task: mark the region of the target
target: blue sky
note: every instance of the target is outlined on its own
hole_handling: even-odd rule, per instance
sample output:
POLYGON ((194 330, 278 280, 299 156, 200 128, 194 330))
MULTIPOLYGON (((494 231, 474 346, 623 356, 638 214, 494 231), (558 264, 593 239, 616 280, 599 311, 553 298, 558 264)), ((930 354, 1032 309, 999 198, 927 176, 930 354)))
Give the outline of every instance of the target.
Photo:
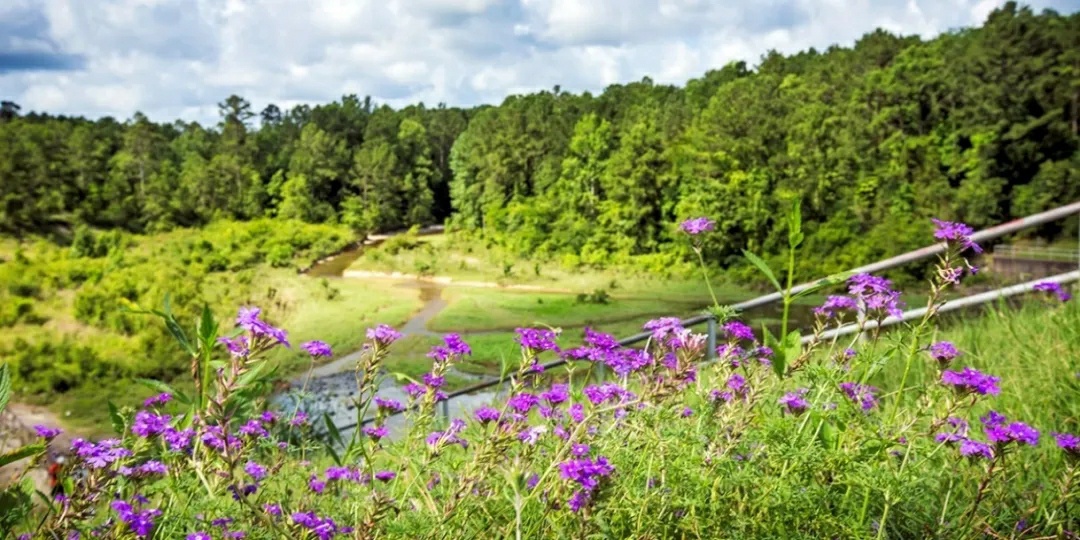
MULTIPOLYGON (((602 90, 606 85, 651 77, 658 82, 680 83, 735 59, 754 63, 770 48, 786 53, 838 43, 846 45, 875 28, 928 37, 949 29, 980 24, 1001 1, 993 0, 3 0, 0 4, 0 98, 18 102, 24 109, 96 117, 110 114, 124 120, 140 110, 158 122, 177 119, 215 122, 218 102, 233 92, 246 97, 257 110, 272 102, 284 108, 300 103, 320 103, 353 93, 397 106, 415 102, 469 105, 500 102, 506 95, 560 86, 567 91, 602 90)), ((1031 0, 1027 5, 1070 13, 1080 9, 1080 0, 1031 0)))

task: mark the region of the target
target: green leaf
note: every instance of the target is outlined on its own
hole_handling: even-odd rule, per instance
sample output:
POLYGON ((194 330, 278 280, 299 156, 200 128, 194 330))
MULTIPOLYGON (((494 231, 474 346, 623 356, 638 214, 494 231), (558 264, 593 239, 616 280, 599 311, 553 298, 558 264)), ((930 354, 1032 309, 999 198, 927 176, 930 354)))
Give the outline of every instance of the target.
POLYGON ((780 341, 775 338, 764 324, 762 324, 762 334, 765 345, 773 350, 772 367, 777 376, 783 378, 785 373, 787 362, 785 355, 785 348, 781 345, 780 341))
POLYGON ((199 338, 202 344, 203 348, 208 350, 213 348, 218 334, 218 323, 214 318, 213 314, 208 305, 204 304, 200 318, 198 328, 199 338))
POLYGON ((46 446, 44 442, 38 442, 32 444, 20 447, 0 455, 0 468, 16 461, 45 452, 46 446))
POLYGON ((110 421, 116 433, 122 436, 125 431, 125 422, 116 405, 110 400, 107 402, 110 421))
POLYGON ((798 292, 792 296, 793 299, 797 299, 801 297, 813 294, 822 289, 828 287, 838 285, 843 283, 851 276, 851 272, 843 272, 828 276, 814 282, 807 288, 798 292))
POLYGON ((793 249, 797 248, 802 242, 804 238, 801 228, 801 200, 797 199, 793 203, 789 218, 789 247, 793 249))
POLYGON ((6 363, 0 365, 0 411, 3 411, 10 398, 11 392, 11 378, 8 364, 6 363))
POLYGON ((765 275, 779 292, 783 292, 783 288, 765 261, 753 253, 747 250, 743 250, 744 256, 765 275))
POLYGON ((328 432, 333 442, 334 442, 341 446, 344 446, 344 444, 339 431, 328 413, 324 413, 324 421, 327 427, 328 432))
POLYGON ((839 437, 839 429, 828 420, 822 420, 821 428, 818 433, 820 441, 825 448, 831 450, 835 449, 837 445, 839 437))
POLYGON ((6 535, 0 538, 6 538, 9 531, 12 531, 28 517, 33 509, 33 502, 31 494, 33 490, 33 485, 30 477, 25 477, 21 483, 12 485, 0 491, 0 512, 0 534, 6 535))
POLYGON ((191 403, 191 399, 183 393, 176 390, 169 385, 163 382, 151 379, 137 378, 134 381, 160 393, 166 393, 170 394, 176 398, 178 402, 187 405, 191 403))
POLYGON ((782 341, 781 346, 783 350, 784 362, 785 363, 784 370, 793 361, 801 355, 802 349, 801 336, 798 331, 793 330, 782 341))

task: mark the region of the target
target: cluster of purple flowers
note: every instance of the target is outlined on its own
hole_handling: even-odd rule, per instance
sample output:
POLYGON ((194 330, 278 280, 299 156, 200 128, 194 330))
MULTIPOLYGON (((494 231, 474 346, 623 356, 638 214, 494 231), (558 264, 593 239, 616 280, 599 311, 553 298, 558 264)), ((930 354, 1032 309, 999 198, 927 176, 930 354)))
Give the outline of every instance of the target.
POLYGON ((381 324, 373 328, 369 328, 366 334, 367 338, 372 340, 381 346, 386 346, 396 341, 402 337, 400 333, 388 325, 381 324))
POLYGON ((805 396, 808 392, 808 388, 799 388, 794 391, 785 393, 778 401, 785 408, 786 412, 797 416, 806 411, 809 407, 809 403, 805 400, 805 396))
POLYGON ((465 421, 460 419, 453 419, 450 423, 449 427, 444 431, 436 431, 429 434, 426 440, 426 443, 433 454, 437 454, 446 447, 453 444, 458 444, 464 449, 468 447, 468 441, 459 435, 466 427, 465 421))
POLYGON ((858 305, 855 299, 851 297, 842 295, 830 295, 822 305, 814 308, 813 311, 815 315, 820 316, 826 319, 839 318, 845 312, 857 313, 858 305))
POLYGON ((42 425, 34 425, 33 428, 38 436, 44 439, 49 440, 53 439, 59 435, 63 430, 42 425))
POLYGON ((469 345, 463 341, 459 334, 451 333, 444 336, 444 345, 433 347, 427 356, 437 362, 446 362, 453 356, 461 356, 470 355, 472 351, 469 345))
POLYGON ((157 509, 141 509, 137 510, 128 501, 122 500, 114 500, 111 504, 111 508, 116 512, 121 521, 127 524, 129 529, 139 538, 145 538, 150 536, 154 528, 154 519, 161 515, 161 510, 157 509))
POLYGON ((331 517, 321 517, 312 511, 308 512, 295 512, 290 517, 294 523, 310 531, 313 535, 321 540, 328 540, 338 535, 347 535, 354 531, 352 527, 337 525, 331 517))
POLYGON ((517 340, 521 347, 537 353, 544 351, 550 351, 559 352, 559 347, 556 342, 557 338, 557 334, 552 330, 548 329, 526 328, 518 328, 514 330, 517 334, 517 340))
POLYGON ((868 411, 877 405, 876 393, 878 389, 872 386, 854 382, 844 382, 839 384, 839 388, 848 399, 860 406, 863 411, 868 411))
POLYGON ((242 307, 239 311, 236 321, 237 326, 251 333, 251 336, 267 338, 287 347, 291 347, 285 330, 274 327, 260 319, 261 309, 256 307, 242 307))
POLYGON ((136 467, 121 466, 117 468, 117 473, 123 476, 132 477, 136 477, 159 476, 167 474, 168 470, 167 466, 159 461, 154 460, 150 460, 136 467))
POLYGON ((952 362, 960 353, 958 349, 951 342, 945 341, 940 342, 936 342, 929 347, 929 352, 931 356, 939 365, 944 366, 952 362))
POLYGON ((1000 393, 1000 389, 997 385, 1000 381, 999 377, 981 373, 980 371, 970 367, 966 367, 961 371, 946 370, 942 372, 941 379, 942 383, 953 388, 958 393, 964 395, 968 394, 989 395, 996 395, 1000 393))
POLYGON ((173 399, 171 393, 162 393, 155 396, 148 398, 142 403, 145 408, 157 407, 158 406, 163 406, 173 399))
POLYGON ((934 239, 935 238, 960 247, 961 251, 970 249, 976 253, 982 253, 982 248, 970 238, 974 231, 971 227, 963 223, 946 221, 937 219, 931 219, 935 225, 934 239))
POLYGON ((95 444, 78 437, 72 441, 72 449, 83 462, 92 469, 101 469, 121 459, 133 455, 130 450, 122 446, 121 441, 117 439, 108 439, 102 440, 95 444))
POLYGON ((848 293, 854 297, 857 302, 862 302, 869 317, 874 319, 882 318, 886 315, 897 317, 902 316, 903 302, 899 300, 900 292, 892 289, 892 284, 890 280, 869 274, 862 273, 851 276, 848 281, 848 293))
POLYGON ((1037 445, 1040 434, 1036 429, 1022 422, 1015 422, 1007 423, 1007 417, 995 411, 991 411, 986 415, 980 418, 988 440, 1000 447, 1013 442, 1026 444, 1032 446, 1037 445))
POLYGON ((579 487, 568 501, 568 507, 576 513, 589 503, 594 492, 599 486, 602 478, 609 476, 615 469, 604 456, 600 456, 594 460, 586 457, 580 457, 563 462, 559 464, 560 471, 562 478, 577 484, 579 487))
POLYGON ((161 415, 145 410, 141 410, 136 413, 133 424, 131 429, 132 433, 140 437, 147 438, 163 433, 169 427, 169 423, 171 419, 171 415, 161 415))
POLYGON ((317 340, 309 341, 302 345, 302 347, 311 357, 331 357, 332 355, 331 347, 325 342, 317 340))
POLYGON ((1034 446, 1038 443, 1039 433, 1036 429, 1022 422, 1014 422, 1008 423, 1005 416, 995 411, 990 411, 980 419, 989 444, 968 437, 969 424, 961 418, 951 417, 947 419, 947 423, 952 429, 950 431, 937 434, 935 438, 937 442, 949 444, 959 443, 959 452, 962 456, 976 459, 980 458, 993 459, 998 452, 1003 450, 1012 443, 1034 446))
POLYGON ((705 217, 698 217, 685 220, 680 225, 680 229, 690 235, 698 235, 709 231, 713 231, 715 227, 715 222, 712 220, 705 217))
POLYGON ((1061 302, 1068 302, 1072 297, 1071 293, 1064 289, 1061 284, 1054 282, 1040 282, 1033 286, 1033 290, 1051 293, 1055 295, 1061 302))

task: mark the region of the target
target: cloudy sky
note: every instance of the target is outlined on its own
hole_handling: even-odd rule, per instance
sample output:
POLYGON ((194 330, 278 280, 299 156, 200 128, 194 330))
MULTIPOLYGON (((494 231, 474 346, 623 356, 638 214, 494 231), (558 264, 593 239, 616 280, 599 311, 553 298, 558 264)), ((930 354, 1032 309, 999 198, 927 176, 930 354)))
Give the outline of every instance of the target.
MULTIPOLYGON (((1004 2, 996 0, 0 0, 0 98, 18 102, 25 110, 126 118, 139 109, 157 121, 180 119, 215 122, 217 102, 233 92, 246 97, 258 110, 272 101, 280 106, 330 101, 350 92, 395 105, 419 101, 457 105, 499 102, 505 95, 560 86, 567 91, 600 90, 608 84, 638 80, 647 75, 659 82, 679 83, 738 58, 754 64, 771 47, 786 53, 835 43, 848 44, 878 26, 898 33, 928 36, 953 28, 980 24, 991 10, 1004 2)), ((1027 5, 1070 13, 1080 9, 1080 0, 1029 0, 1027 5)))

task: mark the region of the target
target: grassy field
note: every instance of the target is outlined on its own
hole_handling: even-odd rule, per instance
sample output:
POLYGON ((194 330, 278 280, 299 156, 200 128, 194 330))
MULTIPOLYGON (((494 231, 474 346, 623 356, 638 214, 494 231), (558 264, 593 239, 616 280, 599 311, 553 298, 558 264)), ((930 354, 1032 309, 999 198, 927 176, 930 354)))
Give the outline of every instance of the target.
MULTIPOLYGON (((511 256, 495 247, 485 247, 474 241, 456 239, 448 234, 413 237, 407 235, 366 250, 348 269, 368 273, 399 274, 399 279, 410 280, 419 275, 435 281, 447 306, 426 323, 427 330, 438 333, 459 332, 473 347, 473 357, 458 369, 466 373, 496 375, 505 361, 515 366, 520 356, 513 330, 518 327, 547 327, 563 329, 561 342, 566 348, 579 344, 586 326, 622 337, 640 332, 643 322, 661 316, 692 316, 713 303, 697 266, 672 264, 664 274, 648 273, 634 267, 590 268, 570 265, 571 261, 518 261, 510 264, 511 256)), ((421 374, 428 361, 424 356, 430 347, 440 342, 436 336, 409 336, 400 345, 393 361, 407 373, 421 374)), ((734 303, 764 293, 727 281, 723 275, 714 275, 712 284, 720 303, 734 303)), ((779 323, 779 306, 770 306, 747 314, 754 325, 779 323)), ((807 307, 822 302, 820 294, 801 298, 795 312, 805 315, 807 307)), ((375 277, 347 277, 341 282, 362 281, 390 283, 394 280, 375 277)))
POLYGON ((161 309, 165 293, 170 295, 179 320, 190 329, 201 304, 209 305, 225 330, 231 329, 238 306, 261 306, 267 319, 288 329, 294 350, 277 352, 271 359, 282 364, 284 375, 301 371, 308 361, 298 346, 311 338, 325 340, 339 355, 354 351, 365 338, 365 329, 379 323, 402 325, 421 305, 415 291, 359 281, 314 279, 298 274, 296 269, 353 240, 348 230, 283 222, 272 226, 256 222, 244 224, 220 223, 198 231, 184 230, 149 236, 123 236, 111 248, 89 256, 78 256, 73 248, 42 240, 26 241, 0 239, 0 304, 24 306, 5 314, 0 335, 0 360, 12 364, 18 400, 47 405, 71 426, 99 427, 107 423, 103 403, 109 399, 121 405, 136 403, 152 392, 130 380, 135 377, 186 380, 186 359, 155 317, 123 312, 124 304, 161 309))

